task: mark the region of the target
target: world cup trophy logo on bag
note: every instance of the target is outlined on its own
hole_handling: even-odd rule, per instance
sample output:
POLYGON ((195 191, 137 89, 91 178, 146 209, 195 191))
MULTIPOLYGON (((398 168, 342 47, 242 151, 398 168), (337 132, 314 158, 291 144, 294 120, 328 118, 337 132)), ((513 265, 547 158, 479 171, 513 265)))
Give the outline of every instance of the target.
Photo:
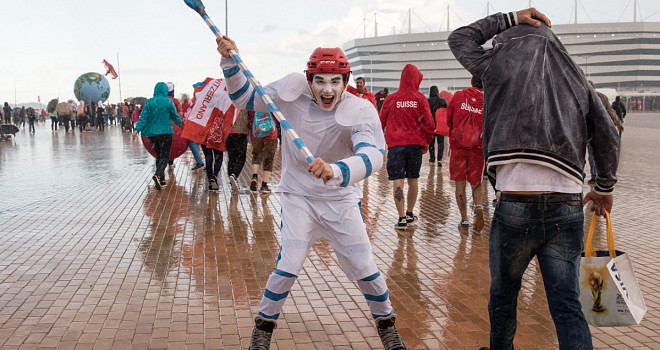
POLYGON ((594 301, 592 311, 600 313, 606 311, 606 308, 602 305, 601 301, 604 284, 604 281, 600 273, 594 271, 589 274, 589 283, 594 301))

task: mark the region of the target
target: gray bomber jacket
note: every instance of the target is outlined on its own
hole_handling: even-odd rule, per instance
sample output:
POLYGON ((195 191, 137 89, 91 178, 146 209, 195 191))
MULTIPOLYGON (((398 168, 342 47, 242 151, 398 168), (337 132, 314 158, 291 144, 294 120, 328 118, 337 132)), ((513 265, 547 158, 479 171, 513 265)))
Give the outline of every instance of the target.
POLYGON ((527 25, 517 25, 515 13, 498 13, 452 31, 448 39, 449 46, 458 61, 471 73, 482 78, 484 89, 484 151, 490 174, 495 177, 495 166, 515 162, 527 162, 547 166, 582 184, 582 174, 585 163, 586 143, 591 139, 598 176, 594 190, 600 194, 611 194, 617 179, 619 136, 594 89, 590 87, 580 68, 572 61, 563 45, 550 29, 543 24, 538 28, 527 25), (493 49, 485 49, 482 45, 492 38, 493 49))

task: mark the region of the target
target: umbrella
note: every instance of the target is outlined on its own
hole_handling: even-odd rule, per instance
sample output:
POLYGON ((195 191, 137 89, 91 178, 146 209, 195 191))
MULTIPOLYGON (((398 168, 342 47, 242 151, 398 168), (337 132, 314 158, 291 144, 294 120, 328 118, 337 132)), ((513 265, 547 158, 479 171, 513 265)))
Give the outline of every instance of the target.
POLYGON ((129 101, 133 104, 137 105, 144 106, 145 103, 147 99, 146 97, 133 97, 135 98, 130 98, 129 101))
POLYGON ((46 110, 49 113, 54 113, 55 111, 56 106, 58 103, 59 102, 58 99, 53 99, 49 101, 47 105, 46 110))

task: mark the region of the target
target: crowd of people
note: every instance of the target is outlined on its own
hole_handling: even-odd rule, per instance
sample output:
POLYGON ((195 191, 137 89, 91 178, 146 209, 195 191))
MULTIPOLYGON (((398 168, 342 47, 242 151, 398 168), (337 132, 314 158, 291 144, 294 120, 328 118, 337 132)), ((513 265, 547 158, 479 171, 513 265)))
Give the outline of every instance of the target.
MULTIPOLYGON (((281 247, 275 269, 267 281, 255 321, 249 349, 268 349, 282 309, 312 245, 324 238, 333 248, 347 277, 355 282, 363 294, 385 349, 406 349, 395 325, 396 318, 385 279, 376 263, 360 208, 360 182, 384 167, 392 184, 392 194, 398 217, 393 218, 395 229, 404 230, 424 219, 415 214, 420 172, 426 152, 431 166, 441 166, 446 135, 449 142, 449 177, 455 184, 455 198, 461 217, 458 228, 470 227, 466 183, 470 183, 475 230, 484 228, 483 181, 487 177, 498 193, 490 233, 490 349, 512 349, 517 325, 516 301, 526 267, 535 256, 538 260, 561 349, 592 349, 591 334, 580 306, 578 272, 583 238, 584 204, 590 203, 595 216, 612 210, 622 124, 626 112, 618 97, 613 106, 599 95, 550 29, 550 19, 533 9, 491 15, 452 32, 447 43, 458 61, 472 74, 471 87, 457 92, 448 101, 439 96, 439 89, 433 85, 426 96, 419 91, 424 75, 411 63, 402 68, 399 90, 391 94, 384 88, 373 94, 362 77, 355 78, 355 88, 348 83, 351 73, 349 61, 340 48, 316 48, 309 58, 304 74, 294 73, 258 89, 247 81, 251 75, 238 66, 229 53, 239 51, 236 43, 226 36, 216 39, 228 95, 239 111, 221 147, 206 143, 188 143, 196 162, 192 170, 205 168, 209 191, 217 190, 223 155, 227 151, 227 176, 234 192, 238 192, 238 178, 245 164, 248 141, 252 144, 252 174, 249 189, 270 194, 269 180, 278 146, 282 156, 281 179, 276 189, 281 203, 281 247), (254 95, 266 93, 288 120, 277 124, 270 105, 254 95), (583 196, 585 154, 592 164, 591 190, 583 196), (293 143, 280 135, 295 130, 301 133, 293 143), (304 145, 313 153, 310 158, 299 151, 304 145), (494 49, 485 49, 482 44, 492 39, 494 49), (552 59, 529 59, 538 55, 552 55, 552 59), (201 145, 204 161, 198 153, 201 145)), ((129 103, 110 105, 61 102, 50 112, 54 130, 62 123, 68 132, 76 123, 82 130, 116 124, 148 138, 156 152, 156 171, 152 178, 158 191, 166 185, 165 170, 169 162, 174 124, 181 127, 190 104, 174 98, 174 84, 159 82, 142 109, 129 103)), ((32 129, 37 112, 25 111, 32 129)))
POLYGON ((123 130, 132 131, 139 118, 141 111, 141 106, 126 100, 120 103, 112 104, 102 102, 82 101, 76 102, 71 99, 65 102, 61 102, 57 99, 52 99, 45 108, 37 109, 30 107, 12 108, 7 101, 0 110, 0 120, 5 124, 11 124, 24 129, 27 121, 28 132, 35 133, 34 125, 38 122, 44 123, 49 119, 51 131, 56 132, 63 128, 66 133, 73 132, 77 129, 81 132, 88 132, 94 129, 102 131, 108 126, 120 125, 123 130))

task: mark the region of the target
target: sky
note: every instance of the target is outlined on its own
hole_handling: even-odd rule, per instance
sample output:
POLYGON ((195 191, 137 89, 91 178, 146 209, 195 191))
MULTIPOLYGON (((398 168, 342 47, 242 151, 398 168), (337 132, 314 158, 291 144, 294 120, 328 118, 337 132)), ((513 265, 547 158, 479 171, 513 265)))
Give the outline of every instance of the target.
MULTIPOLYGON (((79 75, 89 72, 106 73, 101 60, 108 60, 120 74, 119 80, 108 77, 111 87, 110 102, 114 103, 129 97, 152 97, 154 85, 161 80, 175 83, 177 98, 182 93, 192 94, 192 84, 209 77, 222 78, 214 36, 200 17, 181 0, 19 0, 0 0, 1 25, 0 36, 0 102, 18 103, 41 102, 45 104, 52 98, 75 99, 72 86, 79 75)), ((515 0, 377 0, 270 0, 204 0, 207 13, 221 31, 236 41, 243 61, 263 85, 296 71, 303 71, 310 53, 317 47, 342 47, 351 39, 374 36, 375 21, 378 35, 407 33, 409 8, 413 33, 447 30, 447 7, 449 7, 449 30, 470 23, 489 14, 527 9, 530 4, 548 16, 554 24, 574 23, 574 0, 515 0)), ((633 20, 633 0, 582 0, 578 4, 578 23, 629 22, 633 20)), ((660 22, 660 0, 637 0, 637 21, 660 22)))

